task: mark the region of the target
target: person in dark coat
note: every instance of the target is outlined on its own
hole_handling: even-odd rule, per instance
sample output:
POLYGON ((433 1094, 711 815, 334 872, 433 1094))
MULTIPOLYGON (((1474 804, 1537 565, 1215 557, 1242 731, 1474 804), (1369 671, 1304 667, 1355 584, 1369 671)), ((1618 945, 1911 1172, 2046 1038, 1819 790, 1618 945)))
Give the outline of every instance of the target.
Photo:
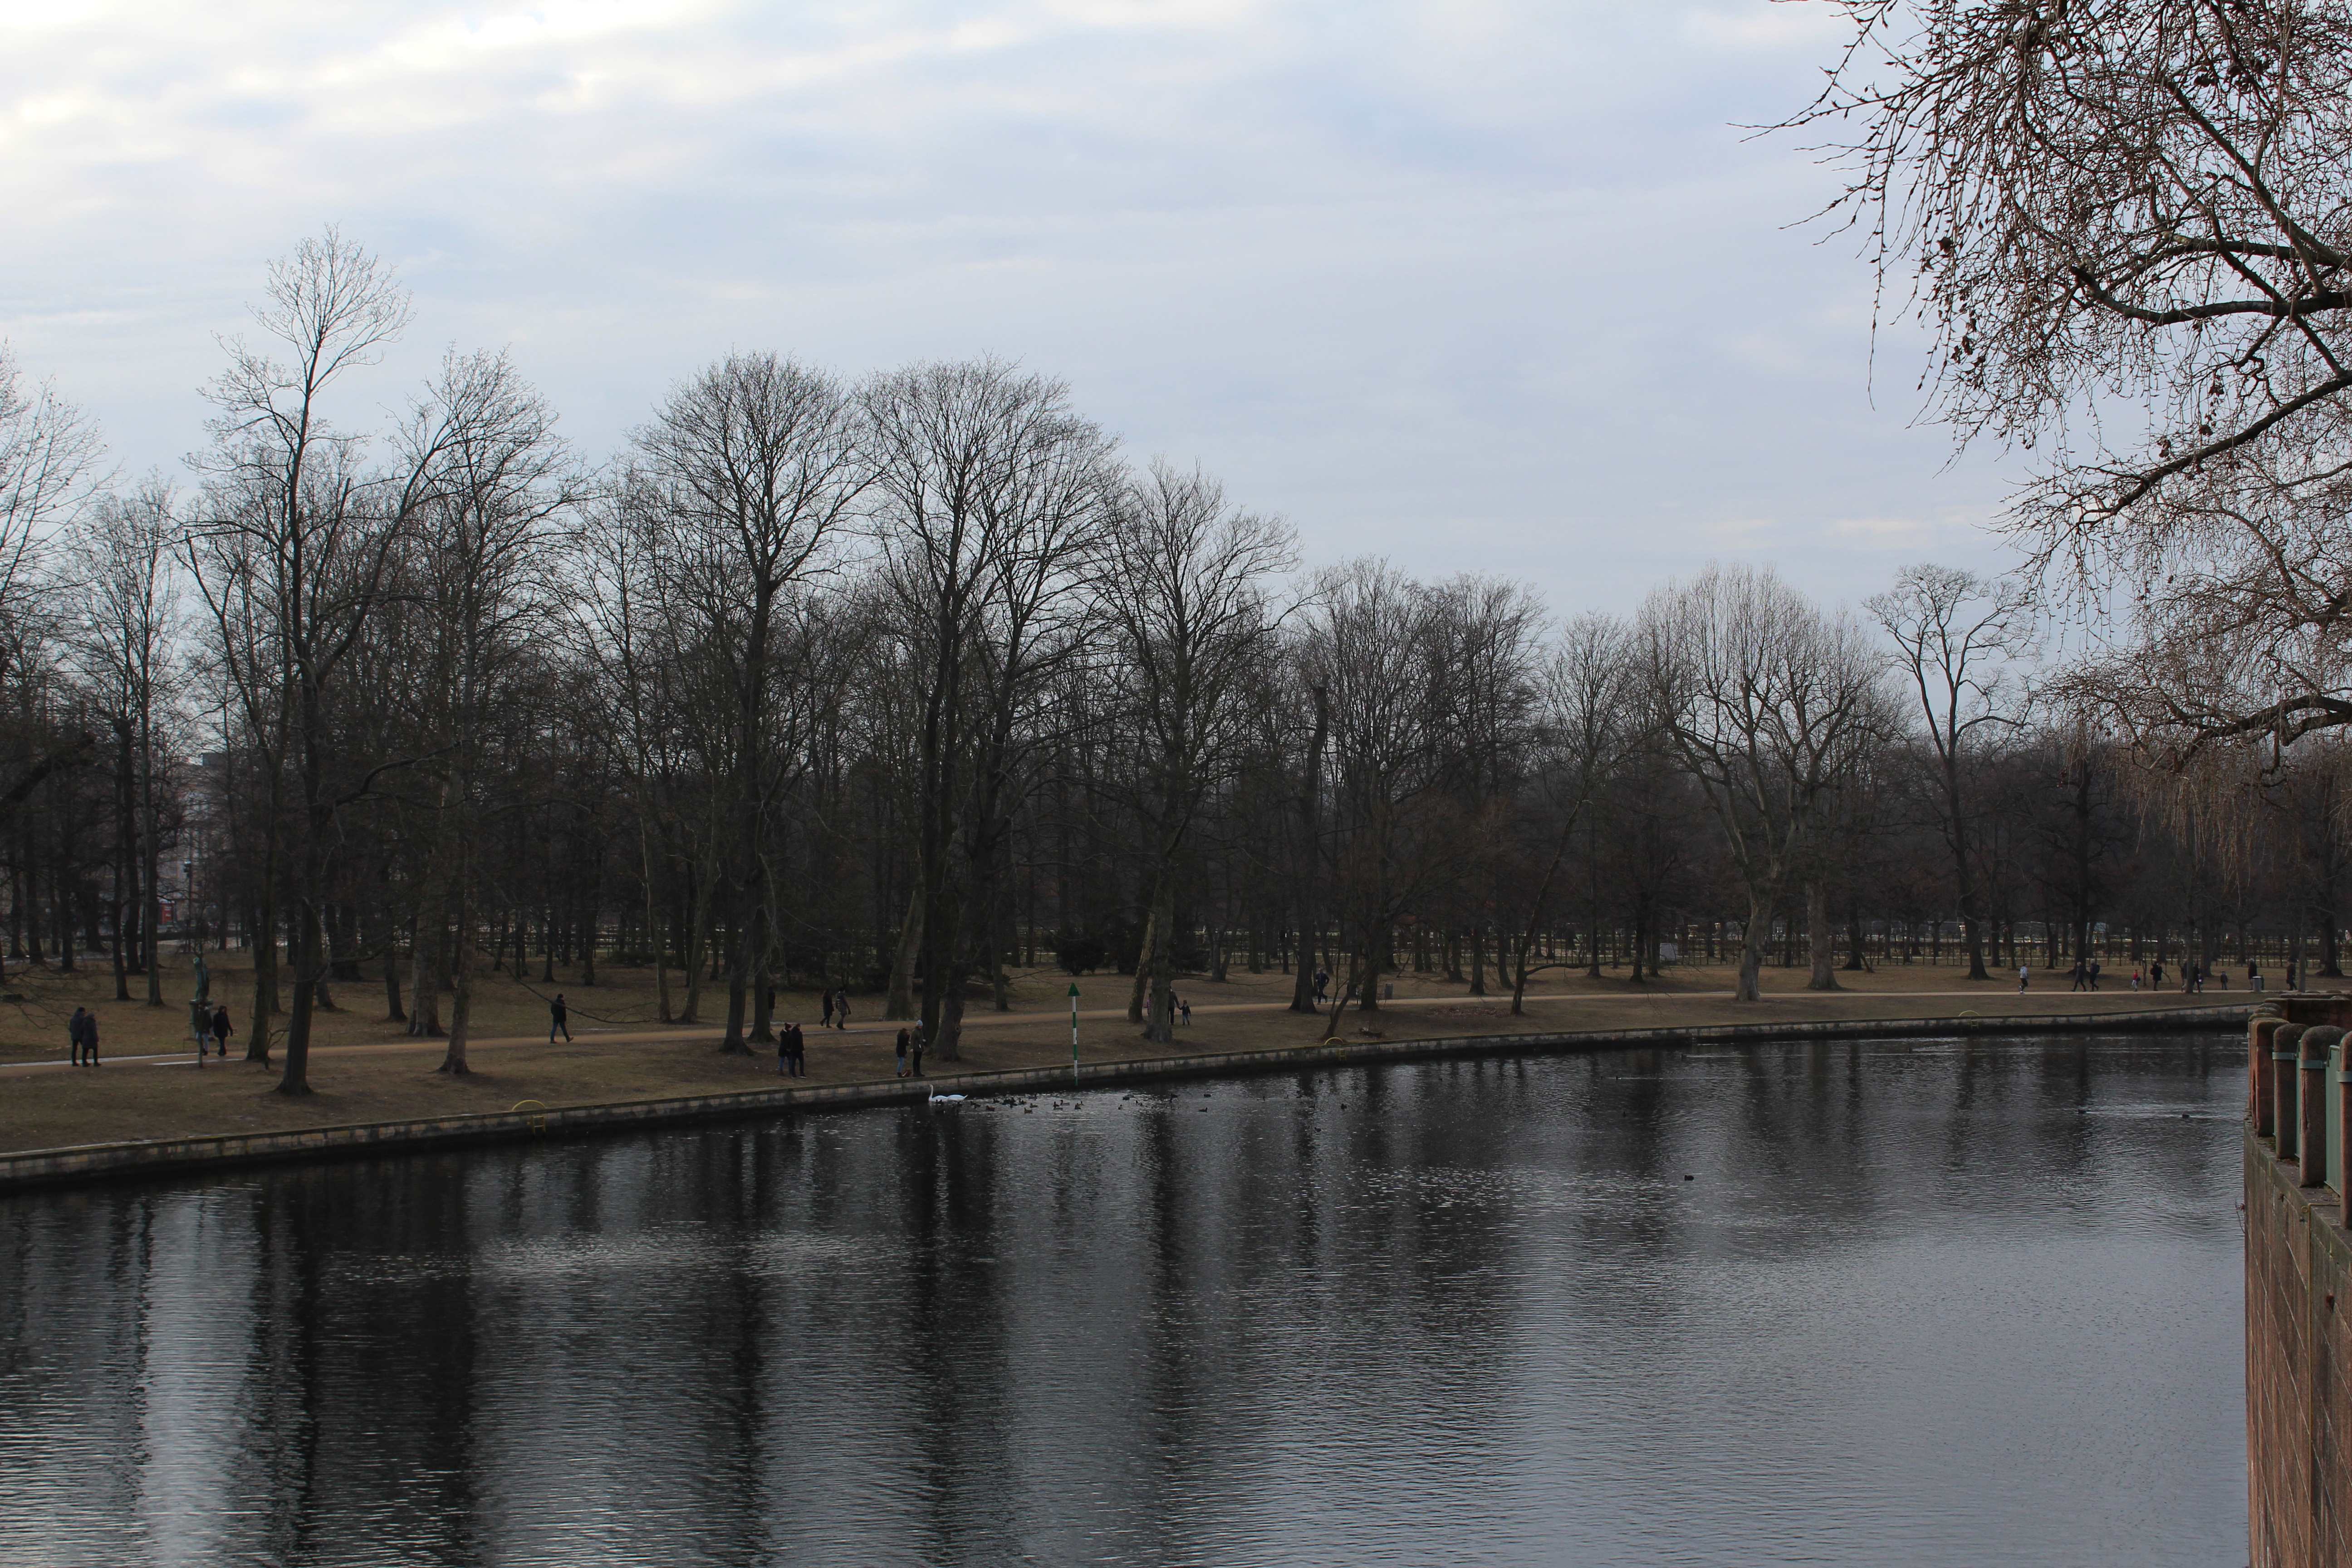
POLYGON ((835 1009, 835 992, 828 988, 822 994, 823 1013, 820 1024, 821 1029, 832 1026, 835 1009))
POLYGON ((795 1021, 787 1026, 783 1037, 788 1048, 791 1076, 805 1078, 805 1039, 802 1026, 795 1021))
POLYGON ((568 1009, 562 994, 559 993, 551 1004, 551 1031, 548 1043, 554 1043, 559 1032, 567 1043, 572 1041, 568 1027, 568 1009))
POLYGON ((897 1047, 896 1076, 901 1078, 908 1076, 908 1066, 909 1048, 909 1032, 903 1028, 898 1032, 897 1047))
POLYGON ((70 1065, 83 1065, 85 1032, 90 1015, 83 1008, 77 1006, 68 1022, 70 1065))
POLYGON ((226 1061, 226 1040, 234 1032, 231 1019, 226 1005, 216 1006, 212 1016, 210 1028, 219 1057, 226 1061))
POLYGON ((914 1077, 923 1077, 923 1057, 927 1043, 922 1026, 919 1024, 916 1027, 912 1038, 911 1072, 914 1077))

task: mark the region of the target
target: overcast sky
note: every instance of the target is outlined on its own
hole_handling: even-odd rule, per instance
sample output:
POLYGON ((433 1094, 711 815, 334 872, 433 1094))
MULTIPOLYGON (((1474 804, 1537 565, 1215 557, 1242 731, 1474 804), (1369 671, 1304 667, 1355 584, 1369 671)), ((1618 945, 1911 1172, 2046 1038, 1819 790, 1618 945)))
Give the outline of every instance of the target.
POLYGON ((506 5, 245 0, 23 0, 0 9, 0 337, 102 421, 116 462, 173 468, 201 440, 201 386, 273 257, 330 221, 394 260, 417 303, 405 344, 354 396, 353 422, 391 405, 446 347, 509 346, 588 458, 609 454, 669 383, 730 347, 774 348, 855 374, 914 359, 999 353, 1057 376, 1137 454, 1202 462, 1246 503, 1289 517, 1315 561, 1374 552, 1429 576, 1472 570, 1525 576, 1563 611, 1628 606, 1654 582, 1715 559, 1769 561, 1825 598, 1857 599, 1912 559, 1999 568, 2001 547, 1979 530, 2007 489, 1990 457, 1950 463, 1943 433, 1912 426, 1921 349, 1907 331, 1882 332, 1871 386, 1871 279, 1848 242, 1790 227, 1828 194, 1828 177, 1792 140, 1743 135, 1807 97, 1833 41, 1818 6, 1759 0, 972 0, 970 4, 584 0, 506 5))

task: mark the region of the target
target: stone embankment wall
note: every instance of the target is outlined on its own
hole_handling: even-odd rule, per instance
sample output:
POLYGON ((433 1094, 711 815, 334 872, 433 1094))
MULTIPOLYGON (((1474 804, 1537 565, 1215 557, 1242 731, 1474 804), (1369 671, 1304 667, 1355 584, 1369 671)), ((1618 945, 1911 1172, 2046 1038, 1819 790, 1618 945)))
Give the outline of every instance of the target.
POLYGON ((2352 1231, 2347 1228, 2346 1135, 2345 1030, 2352 1022, 2352 997, 2290 995, 2260 1010, 2249 1026, 2249 1104, 2244 1144, 2247 1393, 2251 1564, 2257 1568, 2337 1568, 2352 1562, 2352 1231))

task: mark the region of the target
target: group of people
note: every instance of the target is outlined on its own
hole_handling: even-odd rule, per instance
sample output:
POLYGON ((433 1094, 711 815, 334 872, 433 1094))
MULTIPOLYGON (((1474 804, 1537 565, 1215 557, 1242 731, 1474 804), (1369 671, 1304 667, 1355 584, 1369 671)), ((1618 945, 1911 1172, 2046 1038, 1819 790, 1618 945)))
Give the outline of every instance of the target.
POLYGON ((100 1065, 100 1035, 95 1015, 78 1005, 68 1023, 70 1059, 71 1066, 100 1065))
MULTIPOLYGON (((100 1034, 96 1013, 78 1005, 68 1021, 70 1066, 100 1066, 100 1034)), ((208 1054, 216 1054, 226 1061, 228 1038, 235 1033, 230 1016, 225 1005, 217 1005, 207 1017, 198 1016, 203 1027, 195 1034, 199 1048, 196 1064, 201 1069, 208 1054)))
MULTIPOLYGON (((2202 994, 2209 978, 2218 980, 2221 989, 2229 989, 2229 971, 2192 962, 2180 973, 2181 989, 2185 994, 2202 994)), ((2072 971, 2072 991, 2097 991, 2103 966, 2095 960, 2077 958, 2072 971)), ((2161 960, 2153 962, 2145 973, 2136 965, 2131 977, 2131 987, 2136 993, 2143 988, 2159 989, 2165 984, 2166 970, 2161 960)), ((2261 973, 2258 961, 2249 960, 2245 968, 2248 988, 2259 989, 2261 973)), ((2020 993, 2028 990, 2031 966, 2021 963, 2017 971, 2020 993)), ((2289 984, 2292 989, 2293 976, 2290 969, 2289 984)))

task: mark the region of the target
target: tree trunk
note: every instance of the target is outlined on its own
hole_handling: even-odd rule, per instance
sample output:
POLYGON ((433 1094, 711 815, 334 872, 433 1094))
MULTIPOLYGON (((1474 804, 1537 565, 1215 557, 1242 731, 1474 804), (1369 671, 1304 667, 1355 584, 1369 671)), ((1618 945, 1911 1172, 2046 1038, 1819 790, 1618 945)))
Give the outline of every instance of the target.
POLYGON ((111 954, 116 1000, 129 1000, 127 945, 130 938, 126 928, 129 911, 136 898, 136 843, 133 826, 133 743, 131 728, 126 719, 110 721, 117 738, 117 763, 114 778, 116 843, 111 869, 112 884, 110 913, 112 925, 111 954))
POLYGON ((906 918, 903 921, 889 978, 884 1010, 884 1019, 895 1021, 912 1018, 915 1014, 913 985, 914 972, 921 947, 925 903, 919 872, 914 888, 910 890, 906 918))
POLYGON ((386 1021, 405 1023, 406 1015, 403 1003, 398 958, 389 927, 384 931, 383 961, 387 1008, 386 1021))
POLYGON ((1806 884, 1806 898, 1811 970, 1807 989, 1816 991, 1843 989, 1835 976, 1834 926, 1830 915, 1827 890, 1823 879, 1814 878, 1806 884))
POLYGON ((1128 1022, 1139 1025, 1145 1023, 1145 1005, 1156 956, 1158 911, 1160 900, 1160 884, 1156 881, 1149 900, 1128 1008, 1128 1022))
POLYGON ((667 963, 667 941, 656 918, 657 903, 655 862, 648 823, 649 805, 641 802, 639 812, 639 841, 644 894, 645 941, 652 947, 658 1022, 667 1025, 672 1022, 672 1005, 667 963))
POLYGON ((437 1071, 458 1076, 470 1075, 467 1056, 470 1019, 471 979, 475 958, 471 938, 472 911, 462 887, 457 896, 456 933, 450 965, 452 997, 445 1058, 437 1071))
POLYGON ((1312 689, 1316 721, 1297 802, 1300 838, 1292 891, 1297 911, 1299 949, 1289 1010, 1295 1013, 1315 1013, 1313 947, 1319 927, 1317 896, 1320 870, 1319 806, 1324 755, 1331 725, 1328 689, 1318 685, 1312 689))
MULTIPOLYGON (((152 727, 146 725, 142 750, 142 789, 144 827, 142 837, 143 861, 144 925, 148 1005, 159 1007, 164 1005, 160 973, 161 953, 161 902, 158 873, 160 858, 159 814, 154 791, 153 741, 152 727)), ((187 924, 184 913, 181 921, 184 931, 187 924)))
POLYGON ((1744 1003, 1760 1000, 1760 971, 1763 964, 1765 945, 1769 934, 1770 910, 1774 900, 1770 894, 1749 893, 1748 919, 1744 924, 1734 1000, 1744 1003))
POLYGON ((440 1015, 440 995, 447 966, 445 950, 445 904, 434 881, 421 890, 419 910, 412 927, 410 1004, 407 1034, 413 1037, 436 1038, 444 1037, 440 1015))
MULTIPOLYGON (((1174 946, 1175 893, 1174 878, 1162 868, 1149 926, 1157 934, 1149 963, 1150 985, 1149 1016, 1145 1025, 1145 1038, 1154 1043, 1170 1044, 1173 1038, 1174 1000, 1174 946)), ((1139 963, 1139 980, 1146 966, 1139 963)))
POLYGON ((751 944, 739 910, 729 934, 731 942, 727 952, 728 1011, 720 1047, 721 1054, 746 1056, 752 1054, 745 1036, 750 984, 751 944))

